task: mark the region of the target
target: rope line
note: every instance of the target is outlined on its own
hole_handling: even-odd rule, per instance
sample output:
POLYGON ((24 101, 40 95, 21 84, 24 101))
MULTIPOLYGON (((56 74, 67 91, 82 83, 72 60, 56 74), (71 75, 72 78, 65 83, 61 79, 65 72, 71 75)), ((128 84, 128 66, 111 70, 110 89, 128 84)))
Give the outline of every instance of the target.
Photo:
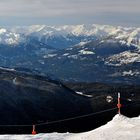
POLYGON ((88 114, 75 117, 73 117, 61 120, 49 122, 44 123, 36 124, 36 126, 41 125, 50 124, 62 122, 72 120, 86 117, 91 116, 98 114, 99 114, 113 110, 117 109, 117 107, 116 107, 114 108, 113 108, 101 111, 93 113, 88 114))
MULTIPOLYGON (((114 107, 114 108, 104 110, 97 112, 88 114, 75 117, 65 119, 56 121, 49 122, 36 124, 36 126, 48 124, 58 123, 61 122, 72 120, 80 118, 82 118, 95 115, 98 114, 99 114, 110 111, 118 109, 118 107, 114 107)), ((135 103, 131 104, 123 105, 122 108, 125 107, 132 105, 140 104, 140 103, 135 103)))
MULTIPOLYGON (((53 124, 57 123, 62 122, 73 120, 80 118, 82 118, 95 115, 98 114, 99 114, 110 111, 115 110, 118 108, 116 107, 113 108, 104 110, 97 112, 91 113, 84 115, 73 117, 65 119, 54 121, 49 122, 39 123, 34 124, 35 126, 39 126, 44 125, 53 124)), ((0 125, 0 127, 12 127, 10 126, 15 127, 23 127, 32 126, 30 127, 34 126, 30 124, 31 125, 0 125)), ((134 105, 140 104, 140 103, 133 103, 131 104, 123 105, 122 108, 129 106, 134 105)))
MULTIPOLYGON (((65 119, 54 121, 41 123, 33 124, 36 126, 42 125, 51 124, 62 122, 76 119, 81 118, 82 118, 95 115, 98 114, 99 114, 113 110, 117 109, 117 107, 115 107, 113 108, 104 110, 97 112, 84 115, 73 117, 65 119)), ((32 125, 0 125, 0 127, 12 127, 10 126, 14 127, 18 127, 19 126, 23 127, 30 126, 34 126, 32 125)))

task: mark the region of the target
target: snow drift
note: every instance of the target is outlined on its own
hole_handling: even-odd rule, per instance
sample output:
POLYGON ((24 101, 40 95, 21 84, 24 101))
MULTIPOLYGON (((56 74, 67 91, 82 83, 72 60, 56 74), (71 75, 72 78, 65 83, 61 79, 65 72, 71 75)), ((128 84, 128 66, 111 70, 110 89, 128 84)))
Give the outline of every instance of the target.
POLYGON ((140 140, 140 132, 139 134, 140 126, 140 117, 134 118, 128 118, 124 116, 122 116, 116 115, 113 119, 113 120, 109 122, 105 125, 98 128, 92 131, 75 135, 73 135, 73 137, 66 139, 69 140, 140 140))
POLYGON ((140 132, 139 134, 140 126, 140 116, 138 117, 132 118, 128 118, 122 115, 117 115, 112 119, 113 120, 107 123, 107 124, 96 129, 88 132, 75 134, 67 133, 50 133, 33 135, 2 135, 1 134, 0 139, 5 139, 5 140, 9 139, 16 140, 16 139, 21 140, 36 140, 34 139, 41 140, 140 140, 140 132))

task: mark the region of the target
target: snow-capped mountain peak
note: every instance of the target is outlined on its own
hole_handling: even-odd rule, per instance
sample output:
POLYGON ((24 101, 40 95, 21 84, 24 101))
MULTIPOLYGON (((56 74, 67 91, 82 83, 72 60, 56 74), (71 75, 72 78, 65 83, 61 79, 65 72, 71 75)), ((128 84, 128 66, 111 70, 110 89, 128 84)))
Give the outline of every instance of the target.
POLYGON ((31 34, 34 35, 39 36, 39 38, 42 36, 46 36, 47 39, 49 35, 50 36, 60 36, 67 37, 68 35, 81 36, 94 36, 100 38, 111 36, 113 36, 115 40, 116 39, 120 41, 126 41, 126 44, 131 45, 131 43, 135 45, 140 45, 140 28, 133 28, 135 27, 127 28, 118 26, 118 27, 106 25, 101 25, 91 24, 87 25, 84 24, 80 25, 72 25, 56 26, 38 25, 28 26, 30 27, 25 27, 25 29, 24 31, 22 27, 23 32, 20 29, 20 32, 19 32, 20 26, 17 31, 15 27, 15 30, 13 30, 17 33, 22 33, 26 34, 27 35, 31 34))
POLYGON ((40 41, 45 41, 41 43, 44 43, 50 45, 52 45, 47 43, 51 40, 54 42, 56 41, 56 38, 59 39, 59 42, 63 41, 64 42, 65 41, 64 45, 69 43, 65 43, 69 41, 73 46, 81 42, 84 42, 89 41, 94 38, 103 39, 109 37, 116 40, 129 46, 132 45, 137 46, 139 49, 140 43, 140 28, 130 27, 129 28, 117 26, 102 25, 92 24, 86 24, 88 25, 83 24, 81 25, 65 25, 57 26, 39 25, 25 26, 21 27, 3 28, 0 29, 0 43, 3 44, 16 44, 22 41, 26 42, 26 40, 29 36, 32 37, 36 37, 36 41, 37 39, 40 41), (55 38, 54 39, 54 40, 51 39, 55 38), (88 36, 88 40, 87 38, 88 36), (60 39, 61 37, 61 41, 60 39))
POLYGON ((20 34, 9 31, 8 30, 4 28, 0 28, 0 44, 4 44, 9 45, 17 44, 20 40, 20 34))
POLYGON ((6 32, 6 29, 2 28, 0 28, 0 34, 2 34, 6 32))

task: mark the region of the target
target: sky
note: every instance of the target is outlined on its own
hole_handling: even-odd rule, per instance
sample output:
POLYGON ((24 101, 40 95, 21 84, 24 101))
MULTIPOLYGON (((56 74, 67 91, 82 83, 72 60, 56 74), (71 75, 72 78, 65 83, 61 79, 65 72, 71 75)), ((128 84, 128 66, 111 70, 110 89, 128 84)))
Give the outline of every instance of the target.
POLYGON ((109 25, 130 26, 137 26, 137 28, 140 24, 140 0, 0 0, 0 25, 2 26, 29 25, 41 24, 52 25, 76 24, 105 24, 109 25))

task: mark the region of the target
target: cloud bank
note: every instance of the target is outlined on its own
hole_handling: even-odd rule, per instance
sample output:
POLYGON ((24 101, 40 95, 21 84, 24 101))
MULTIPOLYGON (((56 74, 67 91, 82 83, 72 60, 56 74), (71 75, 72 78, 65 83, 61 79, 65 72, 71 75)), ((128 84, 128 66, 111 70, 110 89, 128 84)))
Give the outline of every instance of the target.
POLYGON ((24 20, 26 20, 27 24, 37 24, 34 22, 40 22, 45 24, 48 23, 52 23, 52 25, 54 21, 58 24, 65 24, 65 22, 69 22, 69 21, 74 24, 79 23, 83 23, 87 22, 88 23, 95 22, 104 23, 108 22, 110 24, 132 24, 139 25, 140 21, 138 16, 140 15, 140 0, 87 0, 0 0, 0 17, 2 21, 0 21, 0 24, 7 22, 9 18, 9 23, 13 24, 12 18, 17 23, 20 21, 25 23, 22 24, 26 24, 24 20))

